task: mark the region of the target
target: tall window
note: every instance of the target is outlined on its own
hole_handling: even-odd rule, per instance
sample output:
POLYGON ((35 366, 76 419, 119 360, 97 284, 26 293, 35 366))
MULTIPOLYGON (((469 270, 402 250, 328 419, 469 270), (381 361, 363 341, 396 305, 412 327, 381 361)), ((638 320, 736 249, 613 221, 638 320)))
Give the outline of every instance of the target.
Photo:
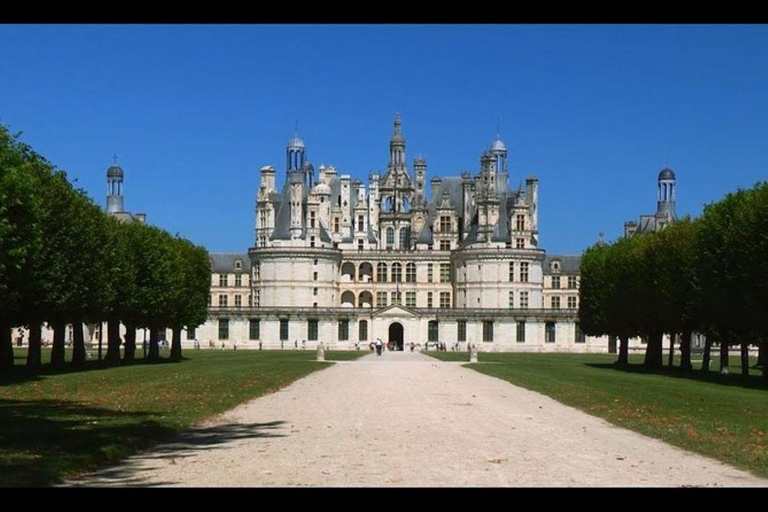
POLYGON ((219 295, 219 307, 227 307, 228 305, 228 297, 229 296, 221 294, 223 295, 219 295))
POLYGON ((391 282, 401 282, 402 272, 402 267, 400 263, 393 263, 392 266, 391 278, 391 282))
POLYGON ((393 291, 392 293, 391 291, 391 303, 394 304, 401 304, 401 292, 397 291, 393 291))
POLYGON ((522 343, 526 341, 525 330, 525 321, 521 321, 517 323, 516 328, 516 341, 520 343, 522 343))
POLYGON ((229 320, 224 318, 219 319, 218 330, 218 337, 220 340, 224 340, 228 339, 229 335, 229 320))
POLYGON ((416 307, 416 292, 414 291, 408 291, 406 292, 405 301, 406 301, 405 305, 408 307, 416 307))
POLYGON ((514 308, 514 291, 509 291, 508 294, 508 307, 510 308, 514 308))
POLYGON ((415 263, 411 262, 406 265, 406 273, 405 278, 406 282, 408 282, 412 283, 416 282, 416 267, 415 263))
POLYGON ((249 319, 249 340, 258 340, 260 337, 260 319, 249 319))
POLYGON ((194 340, 196 337, 196 328, 194 327, 188 327, 187 330, 187 339, 190 340, 194 340))
POLYGON ((254 290, 253 297, 253 304, 256 308, 257 307, 260 305, 260 290, 254 290))
POLYGON ((253 298, 251 294, 248 294, 248 305, 250 308, 253 304, 253 298))
POLYGON ((568 288, 571 289, 576 289, 577 287, 577 280, 576 276, 568 276, 568 288))
POLYGON ((439 326, 437 320, 430 320, 428 324, 428 341, 433 342, 437 342, 439 338, 439 326))
POLYGON ((289 339, 289 320, 287 319, 281 319, 280 322, 280 340, 284 341, 289 339))
POLYGON ((450 308, 450 292, 440 292, 440 308, 447 309, 445 308, 450 308))
POLYGON ((528 292, 526 291, 521 291, 520 294, 520 306, 518 306, 522 309, 524 309, 528 308, 528 292))
POLYGON ((316 227, 316 213, 315 211, 311 211, 310 214, 310 227, 311 229, 315 229, 316 227))
POLYGON ((443 251, 447 251, 451 250, 451 244, 450 240, 441 240, 440 243, 440 250, 443 251))
POLYGON ((509 262, 509 282, 514 282, 514 262, 509 262))
POLYGON ((433 265, 432 263, 428 263, 427 268, 427 278, 428 282, 433 282, 433 265))
POLYGON ((575 342, 578 343, 584 343, 586 342, 585 335, 581 329, 579 323, 576 323, 575 326, 575 342))
POLYGON ((519 249, 524 249, 525 247, 525 239, 523 238, 516 238, 516 248, 519 249))
POLYGON ((358 242, 358 251, 360 252, 364 250, 364 241, 363 239, 359 239, 358 242))
POLYGON ((364 231, 364 217, 363 215, 359 215, 358 218, 358 225, 357 230, 361 232, 364 231))
POLYGON ((427 297, 427 306, 428 308, 432 308, 433 306, 433 292, 428 292, 427 297))
POLYGON ((219 277, 219 286, 222 287, 226 287, 228 284, 228 275, 226 274, 220 274, 219 277))
POLYGON ((545 325, 545 342, 550 343, 555 343, 555 322, 547 322, 545 325))
POLYGON ((394 247, 394 228, 389 226, 386 230, 386 245, 388 249, 390 249, 394 247))
POLYGON ((308 330, 308 341, 318 341, 318 319, 310 319, 307 326, 308 330))
POLYGON ((382 282, 382 283, 387 281, 387 267, 386 263, 380 261, 377 265, 377 282, 382 282))
POLYGON ((555 297, 551 297, 551 308, 554 309, 560 309, 560 297, 558 296, 553 296, 555 297))
POLYGON ((467 338, 466 335, 466 331, 467 321, 465 320, 459 320, 457 321, 458 331, 458 338, 457 338, 459 342, 465 342, 467 338))
POLYGON ((523 214, 517 214, 516 217, 516 225, 515 229, 519 231, 523 231, 525 228, 525 215, 523 214))
POLYGON ((449 233, 451 228, 451 217, 449 216, 440 216, 440 232, 443 233, 449 233))
POLYGON ((450 273, 451 268, 450 263, 440 263, 440 283, 446 283, 451 281, 451 271, 450 273))
POLYGON ((313 272, 313 279, 314 281, 318 281, 318 272, 313 272))
POLYGON ((338 341, 347 341, 349 338, 349 320, 339 320, 338 327, 338 341))
POLYGON ((234 298, 235 308, 241 308, 242 305, 241 300, 241 296, 240 294, 236 294, 234 298))
POLYGON ((241 287, 242 285, 242 283, 241 274, 236 274, 235 277, 235 286, 237 287, 241 287))
POLYGON ((569 309, 573 309, 577 308, 577 299, 575 296, 571 296, 567 298, 567 304, 569 309))
POLYGON ((253 267, 253 275, 254 281, 256 281, 260 280, 260 263, 255 263, 253 267))
POLYGON ((409 245, 408 228, 404 227, 399 230, 399 249, 404 250, 408 249, 409 245))
POLYGON ((367 320, 360 320, 358 323, 359 330, 359 334, 358 337, 359 341, 367 341, 368 339, 368 324, 367 320))
POLYGON ((551 279, 552 288, 555 289, 559 289, 560 287, 560 276, 552 276, 551 279))
POLYGON ((379 307, 383 307, 387 305, 387 292, 385 291, 377 291, 376 300, 376 306, 379 307))
POLYGON ((340 220, 338 217, 334 217, 333 225, 333 229, 334 233, 339 233, 340 227, 340 220))
POLYGON ((483 321, 483 342, 494 342, 494 321, 483 321))
POLYGON ((520 265, 520 282, 524 282, 522 283, 528 282, 529 272, 529 263, 527 262, 521 262, 520 265))

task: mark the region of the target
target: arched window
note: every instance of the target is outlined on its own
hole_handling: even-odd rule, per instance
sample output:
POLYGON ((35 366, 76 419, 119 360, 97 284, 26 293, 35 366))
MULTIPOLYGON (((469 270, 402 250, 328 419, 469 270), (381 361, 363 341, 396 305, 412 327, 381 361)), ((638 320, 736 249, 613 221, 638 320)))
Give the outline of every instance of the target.
POLYGON ((406 282, 412 283, 416 282, 416 264, 411 262, 406 265, 406 276, 405 278, 406 282))
POLYGON ((394 263, 392 266, 391 278, 391 282, 401 282, 402 274, 402 267, 400 263, 394 263))
POLYGON ((377 266, 377 282, 381 282, 382 283, 387 281, 387 267, 386 263, 382 262, 380 262, 377 266))

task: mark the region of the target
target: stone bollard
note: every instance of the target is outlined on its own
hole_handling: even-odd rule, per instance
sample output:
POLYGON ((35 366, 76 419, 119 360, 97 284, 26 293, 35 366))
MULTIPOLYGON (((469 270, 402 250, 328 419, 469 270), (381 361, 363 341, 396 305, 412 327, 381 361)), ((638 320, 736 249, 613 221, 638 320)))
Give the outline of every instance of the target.
POLYGON ((322 342, 320 342, 317 347, 317 353, 316 360, 319 361, 325 361, 325 352, 324 347, 322 342))
POLYGON ((476 347, 474 345, 470 345, 469 356, 470 354, 470 363, 474 362, 474 363, 478 362, 477 351, 476 347))

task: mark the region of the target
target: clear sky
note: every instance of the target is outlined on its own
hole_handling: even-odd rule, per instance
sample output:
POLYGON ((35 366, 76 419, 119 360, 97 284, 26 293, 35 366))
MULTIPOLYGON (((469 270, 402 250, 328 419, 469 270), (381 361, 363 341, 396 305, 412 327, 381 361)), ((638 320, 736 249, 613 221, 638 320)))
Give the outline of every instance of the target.
POLYGON ((462 170, 478 171, 480 154, 494 139, 500 118, 500 134, 509 151, 511 186, 516 187, 530 174, 540 178, 540 247, 551 253, 581 253, 603 231, 608 242, 622 235, 624 222, 656 211, 656 175, 666 165, 677 173, 677 215, 700 215, 704 206, 741 187, 749 187, 768 176, 768 25, 401 25, 0 25, 0 121, 60 168, 102 206, 106 203, 106 171, 115 153, 125 172, 126 210, 146 213, 149 222, 218 252, 245 251, 253 245, 254 203, 261 166, 272 165, 278 169, 278 186, 284 182, 285 146, 297 125, 315 169, 322 163, 367 181, 368 172, 386 169, 394 113, 401 112, 409 169, 417 153, 428 160, 428 176, 458 176, 462 170))

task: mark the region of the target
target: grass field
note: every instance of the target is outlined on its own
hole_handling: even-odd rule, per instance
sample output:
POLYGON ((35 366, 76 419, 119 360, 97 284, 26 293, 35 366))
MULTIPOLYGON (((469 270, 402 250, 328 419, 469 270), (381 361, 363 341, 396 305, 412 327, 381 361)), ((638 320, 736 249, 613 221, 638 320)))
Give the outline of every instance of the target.
MULTIPOLYGON (((723 376, 715 371, 705 375, 697 371, 686 373, 666 368, 661 373, 648 373, 641 369, 642 355, 630 356, 631 367, 627 371, 614 367, 616 355, 489 353, 479 353, 478 363, 468 364, 469 368, 544 394, 560 402, 577 408, 615 424, 667 442, 676 446, 714 458, 764 477, 768 477, 768 390, 761 382, 761 371, 752 369, 750 379, 741 378, 737 357, 731 360, 731 375, 723 376)), ((430 356, 449 361, 468 361, 467 353, 427 352, 430 356)), ((714 357, 710 369, 719 369, 719 361, 714 357)))
MULTIPOLYGON (((279 389, 298 379, 332 364, 315 361, 315 351, 231 351, 202 350, 184 352, 186 360, 180 363, 165 361, 149 365, 140 359, 132 366, 102 368, 97 361, 89 361, 84 371, 73 372, 66 370, 54 373, 45 370, 38 376, 30 375, 22 368, 16 368, 13 375, 0 379, 0 486, 43 486, 55 483, 66 477, 89 471, 116 461, 130 454, 166 440, 190 426, 250 399, 279 389)), ((353 359, 367 353, 330 351, 325 353, 328 361, 353 359)), ((16 353, 16 365, 23 365, 26 354, 21 350, 16 353)), ((258 425, 250 431, 238 435, 258 435, 258 425)), ((49 357, 51 350, 43 350, 43 358, 49 357)))

